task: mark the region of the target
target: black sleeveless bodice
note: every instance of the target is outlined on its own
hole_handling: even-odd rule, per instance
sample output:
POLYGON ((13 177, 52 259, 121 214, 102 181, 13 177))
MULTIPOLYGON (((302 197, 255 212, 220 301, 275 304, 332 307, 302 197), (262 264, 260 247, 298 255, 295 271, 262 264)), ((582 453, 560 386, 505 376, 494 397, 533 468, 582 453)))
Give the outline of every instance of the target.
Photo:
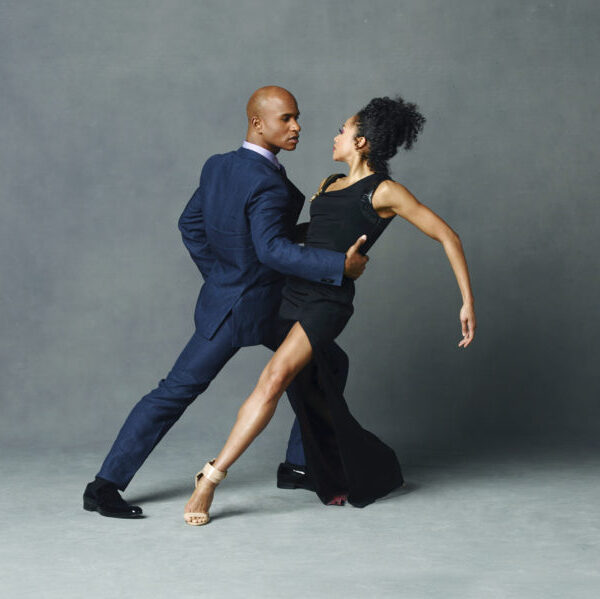
MULTIPOLYGON (((372 197, 377 185, 388 177, 384 174, 376 173, 361 179, 348 187, 339 190, 327 191, 328 185, 344 175, 338 174, 329 177, 310 205, 310 222, 306 237, 305 245, 317 248, 321 248, 345 253, 361 235, 366 234, 368 239, 361 247, 361 253, 367 252, 393 218, 381 218, 372 206, 372 197)), ((317 342, 316 335, 319 328, 319 341, 332 340, 343 328, 353 311, 352 303, 355 291, 354 280, 344 277, 341 286, 334 286, 289 276, 282 292, 283 299, 280 312, 283 317, 300 321, 312 341, 317 342), (330 325, 326 327, 324 322, 331 318, 330 325), (314 314, 315 309, 319 311, 319 315, 314 314), (310 312, 314 317, 308 318, 310 312)))
POLYGON ((361 179, 349 186, 339 190, 327 191, 328 186, 343 175, 337 174, 329 177, 320 193, 316 195, 310 206, 310 215, 311 219, 306 238, 306 245, 314 247, 323 248, 345 253, 360 235, 367 234, 367 241, 361 248, 362 253, 366 253, 383 231, 392 218, 381 218, 374 209, 372 205, 372 196, 375 189, 380 182, 389 178, 383 174, 376 173, 361 179))

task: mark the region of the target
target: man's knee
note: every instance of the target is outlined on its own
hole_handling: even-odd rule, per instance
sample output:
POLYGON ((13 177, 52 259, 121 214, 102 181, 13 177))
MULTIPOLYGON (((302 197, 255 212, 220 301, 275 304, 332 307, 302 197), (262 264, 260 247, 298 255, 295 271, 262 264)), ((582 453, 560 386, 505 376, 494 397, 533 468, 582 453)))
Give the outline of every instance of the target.
POLYGON ((157 388, 148 395, 160 400, 175 403, 182 404, 186 406, 193 402, 197 396, 206 390, 210 383, 210 381, 201 382, 180 380, 170 375, 160 381, 157 388))

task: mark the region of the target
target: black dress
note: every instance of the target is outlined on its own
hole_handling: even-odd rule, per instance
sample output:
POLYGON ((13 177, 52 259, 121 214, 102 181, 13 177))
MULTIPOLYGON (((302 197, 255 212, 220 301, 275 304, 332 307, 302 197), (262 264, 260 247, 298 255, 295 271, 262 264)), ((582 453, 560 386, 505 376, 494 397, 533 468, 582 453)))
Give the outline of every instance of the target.
MULTIPOLYGON (((299 322, 309 338, 313 351, 313 361, 295 377, 303 401, 293 406, 299 421, 308 467, 315 481, 317 493, 323 502, 328 503, 335 495, 346 494, 351 504, 361 507, 388 493, 403 482, 400 466, 393 450, 374 435, 360 426, 350 413, 331 366, 333 361, 330 356, 332 342, 342 331, 353 312, 354 281, 344 277, 341 286, 333 286, 289 276, 283 290, 280 311, 279 333, 281 341, 295 322, 299 322)), ((367 234, 367 241, 360 249, 365 254, 393 218, 380 218, 370 203, 374 190, 388 176, 376 173, 368 176, 343 189, 327 192, 327 187, 335 180, 344 175, 331 175, 312 201, 310 208, 310 222, 304 244, 314 247, 344 252, 363 234, 367 234)))

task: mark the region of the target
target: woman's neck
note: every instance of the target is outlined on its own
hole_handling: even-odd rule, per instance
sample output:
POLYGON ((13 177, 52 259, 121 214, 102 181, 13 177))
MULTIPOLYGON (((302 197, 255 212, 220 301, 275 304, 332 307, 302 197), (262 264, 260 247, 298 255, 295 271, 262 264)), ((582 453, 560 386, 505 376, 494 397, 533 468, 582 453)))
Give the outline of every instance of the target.
POLYGON ((361 179, 374 173, 372 169, 368 167, 366 160, 361 160, 359 156, 350 160, 346 161, 349 167, 349 171, 347 176, 348 180, 352 183, 361 179))

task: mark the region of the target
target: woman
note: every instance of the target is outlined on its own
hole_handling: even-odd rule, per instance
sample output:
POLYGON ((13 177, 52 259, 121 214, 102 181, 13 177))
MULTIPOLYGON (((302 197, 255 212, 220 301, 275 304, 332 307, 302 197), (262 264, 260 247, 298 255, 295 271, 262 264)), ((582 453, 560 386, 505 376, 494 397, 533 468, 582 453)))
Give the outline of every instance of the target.
MULTIPOLYGON (((279 334, 282 342, 262 373, 254 390, 241 407, 235 424, 225 445, 216 459, 206 464, 195 480, 196 488, 185 509, 184 518, 189 525, 206 525, 216 485, 224 478, 228 469, 270 421, 280 396, 295 377, 300 385, 317 377, 318 385, 306 385, 302 403, 294 407, 301 427, 308 467, 315 481, 317 494, 324 503, 343 503, 345 499, 356 506, 363 506, 386 494, 403 482, 400 466, 393 451, 374 435, 362 428, 349 412, 341 391, 337 388, 328 357, 331 341, 343 330, 353 311, 354 281, 345 277, 340 288, 294 278, 289 278, 284 289, 279 315, 279 334)), ((476 324, 467 266, 459 237, 443 220, 422 204, 403 186, 389 178, 387 162, 400 148, 411 149, 425 122, 415 104, 385 97, 374 99, 355 115, 347 119, 334 140, 333 159, 349 164, 348 176, 332 175, 323 181, 311 204, 311 218, 305 244, 344 252, 359 235, 367 234, 361 251, 366 252, 396 215, 400 215, 431 237, 442 243, 457 280, 464 302, 460 312, 463 338, 457 345, 466 349, 473 339, 476 324)))

